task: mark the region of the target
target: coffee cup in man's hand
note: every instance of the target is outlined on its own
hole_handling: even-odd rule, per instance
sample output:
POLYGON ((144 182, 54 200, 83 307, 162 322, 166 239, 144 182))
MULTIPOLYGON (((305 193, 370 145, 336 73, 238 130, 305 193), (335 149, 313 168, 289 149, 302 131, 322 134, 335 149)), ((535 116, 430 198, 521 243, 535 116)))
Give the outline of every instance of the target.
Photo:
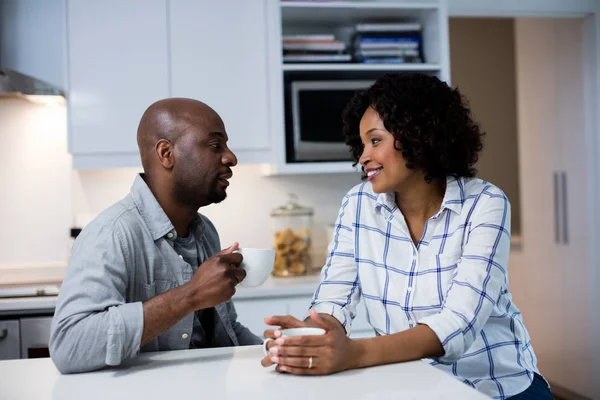
POLYGON ((248 287, 254 287, 262 285, 268 278, 274 266, 275 255, 275 251, 270 249, 252 248, 240 248, 235 251, 243 256, 243 260, 240 264, 240 268, 246 272, 246 276, 239 286, 248 287))

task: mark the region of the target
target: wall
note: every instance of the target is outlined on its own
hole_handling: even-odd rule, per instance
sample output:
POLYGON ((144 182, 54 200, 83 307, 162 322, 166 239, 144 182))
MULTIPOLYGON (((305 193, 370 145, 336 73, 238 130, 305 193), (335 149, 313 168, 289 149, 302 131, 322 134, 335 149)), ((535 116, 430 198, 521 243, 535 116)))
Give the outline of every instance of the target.
POLYGON ((514 20, 506 18, 499 19, 483 18, 450 18, 449 26, 450 36, 451 70, 451 81, 469 101, 475 119, 487 134, 484 140, 484 150, 477 165, 479 176, 499 186, 509 198, 512 208, 512 235, 518 235, 521 231, 521 220, 518 170, 519 166, 518 155, 514 35, 514 20))
POLYGON ((23 265, 60 263, 65 261, 68 253, 69 231, 72 221, 71 186, 71 158, 66 151, 66 110, 64 106, 48 107, 33 104, 25 100, 5 99, 0 98, 0 265, 23 265))

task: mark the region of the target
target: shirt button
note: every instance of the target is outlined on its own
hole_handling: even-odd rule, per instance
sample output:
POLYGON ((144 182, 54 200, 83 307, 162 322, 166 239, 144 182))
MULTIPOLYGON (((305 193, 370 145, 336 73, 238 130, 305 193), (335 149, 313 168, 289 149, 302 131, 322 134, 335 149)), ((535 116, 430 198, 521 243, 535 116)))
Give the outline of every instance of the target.
POLYGON ((181 255, 178 256, 182 259, 183 259, 183 256, 181 255))
POLYGON ((187 333, 183 333, 185 334, 182 334, 182 339, 187 339, 188 338, 188 334, 187 333))
POLYGON ((172 239, 174 236, 175 235, 171 232, 170 231, 167 235, 167 238, 172 239))
POLYGON ((413 291, 413 287, 411 286, 410 285, 407 289, 407 290, 409 293, 413 291))

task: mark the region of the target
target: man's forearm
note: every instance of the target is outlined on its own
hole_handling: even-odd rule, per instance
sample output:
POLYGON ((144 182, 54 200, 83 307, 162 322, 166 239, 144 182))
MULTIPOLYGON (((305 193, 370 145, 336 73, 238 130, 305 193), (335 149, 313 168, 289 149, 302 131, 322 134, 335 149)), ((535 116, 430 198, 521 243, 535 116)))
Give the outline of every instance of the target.
POLYGON ((141 347, 170 328, 186 316, 195 310, 191 301, 191 295, 187 285, 182 285, 143 303, 144 324, 141 342, 141 347))
POLYGON ((436 335, 427 325, 417 325, 416 327, 399 333, 367 339, 363 339, 357 340, 360 350, 360 354, 357 358, 355 368, 359 368, 421 359, 426 358, 440 357, 444 355, 444 349, 436 335))

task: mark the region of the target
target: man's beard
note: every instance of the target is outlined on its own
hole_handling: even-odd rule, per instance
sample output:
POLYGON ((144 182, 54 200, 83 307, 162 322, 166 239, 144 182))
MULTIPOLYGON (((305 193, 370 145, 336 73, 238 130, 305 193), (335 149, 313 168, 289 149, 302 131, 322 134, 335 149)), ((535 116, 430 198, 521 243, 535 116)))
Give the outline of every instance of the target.
POLYGON ((212 204, 222 202, 227 196, 226 190, 220 186, 223 186, 219 183, 219 179, 218 177, 214 179, 209 187, 209 191, 207 197, 208 201, 212 204))
POLYGON ((225 190, 219 182, 219 177, 217 176, 211 181, 201 187, 192 187, 186 184, 186 179, 175 179, 175 194, 177 203, 184 205, 196 205, 200 203, 208 202, 208 204, 202 204, 205 205, 222 202, 227 196, 225 190), (202 200, 203 197, 206 200, 202 200))

